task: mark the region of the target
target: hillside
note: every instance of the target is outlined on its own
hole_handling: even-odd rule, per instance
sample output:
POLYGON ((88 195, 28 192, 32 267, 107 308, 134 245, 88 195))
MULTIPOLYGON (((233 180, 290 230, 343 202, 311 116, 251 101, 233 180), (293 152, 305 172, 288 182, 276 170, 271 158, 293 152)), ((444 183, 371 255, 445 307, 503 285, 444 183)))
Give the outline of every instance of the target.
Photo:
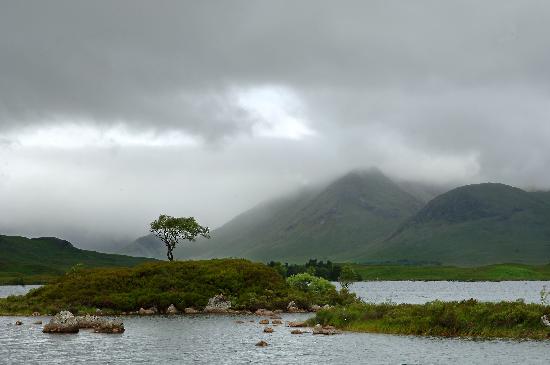
POLYGON ((82 264, 88 267, 127 267, 148 261, 148 259, 111 254, 107 254, 79 249, 73 246, 70 242, 56 238, 46 237, 29 239, 24 237, 0 235, 0 281, 5 283, 9 282, 20 283, 18 282, 40 281, 64 273, 76 264, 82 264))
POLYGON ((542 264, 550 262, 550 202, 546 193, 530 193, 504 184, 487 183, 464 186, 450 191, 434 199, 404 224, 388 239, 379 245, 375 251, 359 258, 365 260, 397 260, 404 259, 413 260, 436 261, 446 264, 473 266, 508 262, 542 264))
POLYGON ((302 262, 310 258, 338 260, 352 260, 375 242, 385 239, 423 206, 424 202, 405 191, 377 170, 351 172, 321 189, 312 189, 278 200, 262 204, 238 216, 220 228, 213 231, 211 240, 183 246, 178 251, 180 257, 242 257, 263 261, 276 260, 292 262, 302 262))

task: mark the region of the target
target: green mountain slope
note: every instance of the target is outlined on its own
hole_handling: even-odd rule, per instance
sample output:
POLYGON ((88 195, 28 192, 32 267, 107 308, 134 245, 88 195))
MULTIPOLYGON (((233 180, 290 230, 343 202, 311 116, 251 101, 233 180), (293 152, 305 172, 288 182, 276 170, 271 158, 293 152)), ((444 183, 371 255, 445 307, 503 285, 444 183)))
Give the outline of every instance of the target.
POLYGON ((423 202, 406 192, 377 170, 352 172, 335 181, 323 189, 303 191, 299 194, 260 205, 238 216, 220 228, 213 231, 211 240, 199 242, 193 246, 186 245, 178 251, 180 257, 243 257, 258 260, 279 260, 293 262, 302 262, 310 258, 338 260, 352 260, 374 242, 384 239, 422 207, 423 202))
POLYGON ((0 235, 0 280, 4 281, 8 278, 16 278, 24 276, 50 276, 63 274, 70 268, 77 264, 82 264, 88 267, 106 267, 125 266, 130 267, 148 260, 149 259, 111 254, 107 254, 75 248, 70 242, 56 238, 47 237, 30 239, 24 237, 0 235))
POLYGON ((365 260, 394 260, 436 261, 447 264, 464 265, 470 266, 509 262, 540 264, 550 262, 550 201, 544 193, 531 193, 503 184, 486 183, 464 186, 441 195, 431 201, 412 218, 398 229, 389 239, 378 245, 377 249, 359 258, 365 260))

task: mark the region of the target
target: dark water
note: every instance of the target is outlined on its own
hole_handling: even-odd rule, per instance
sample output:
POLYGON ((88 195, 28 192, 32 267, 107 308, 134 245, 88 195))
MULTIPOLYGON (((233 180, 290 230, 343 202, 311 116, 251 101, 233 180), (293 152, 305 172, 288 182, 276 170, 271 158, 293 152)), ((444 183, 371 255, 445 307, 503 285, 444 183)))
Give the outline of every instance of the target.
MULTIPOLYGON (((290 335, 290 329, 282 326, 273 326, 276 332, 266 335, 256 316, 197 315, 192 316, 158 317, 127 317, 123 319, 127 330, 123 335, 96 334, 82 329, 79 334, 67 335, 42 334, 42 325, 32 325, 35 320, 47 321, 49 318, 0 317, 0 364, 241 364, 450 364, 550 364, 550 341, 481 341, 372 334, 347 333, 336 336, 290 335), (262 349, 253 345, 260 340, 268 341, 269 346, 262 349), (21 320, 25 323, 21 326, 14 326, 15 320, 21 320), (235 320, 241 320, 246 322, 238 325, 235 320)), ((530 301, 538 301, 538 293, 544 283, 550 288, 550 283, 523 282, 503 283, 465 283, 419 282, 377 282, 355 284, 357 292, 368 301, 384 301, 388 298, 396 302, 420 302, 439 298, 447 300, 474 297, 490 300, 525 298, 530 301), (533 289, 535 294, 527 296, 533 289)), ((284 320, 300 320, 310 315, 284 315, 284 320)))

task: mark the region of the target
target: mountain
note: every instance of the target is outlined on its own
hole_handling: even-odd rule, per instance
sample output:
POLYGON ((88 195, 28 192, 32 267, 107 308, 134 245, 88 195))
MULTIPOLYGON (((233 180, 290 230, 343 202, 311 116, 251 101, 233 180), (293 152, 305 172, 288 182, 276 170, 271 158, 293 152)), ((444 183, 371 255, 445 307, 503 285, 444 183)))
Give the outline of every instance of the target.
POLYGON ((86 267, 133 266, 150 259, 111 254, 106 254, 93 251, 82 250, 75 247, 69 242, 58 238, 46 237, 29 239, 24 237, 0 235, 0 278, 34 275, 61 275, 76 264, 82 264, 86 267))
POLYGON ((465 186, 454 189, 435 198, 399 228, 390 238, 379 244, 375 250, 359 258, 365 260, 403 260, 434 261, 449 264, 473 266, 507 262, 538 264, 550 262, 550 201, 548 193, 534 192, 527 192, 517 188, 498 183, 485 183, 465 186))
POLYGON ((157 238, 153 235, 147 235, 137 239, 117 252, 124 255, 139 257, 144 257, 158 259, 166 259, 166 249, 164 243, 157 238))
POLYGON ((385 239, 404 222, 422 208, 424 202, 401 188, 378 170, 373 169, 366 171, 354 171, 340 178, 323 188, 303 190, 293 195, 258 205, 236 217, 221 227, 213 231, 211 240, 180 246, 178 253, 180 257, 194 258, 223 257, 233 256, 265 261, 274 260, 293 262, 302 262, 310 258, 338 260, 353 260, 358 254, 362 254, 375 242, 385 239))

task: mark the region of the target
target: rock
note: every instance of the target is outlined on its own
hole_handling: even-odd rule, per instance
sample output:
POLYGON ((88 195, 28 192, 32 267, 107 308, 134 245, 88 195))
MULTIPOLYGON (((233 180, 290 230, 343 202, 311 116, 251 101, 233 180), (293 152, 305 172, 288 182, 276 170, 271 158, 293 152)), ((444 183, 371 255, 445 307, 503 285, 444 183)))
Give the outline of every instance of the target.
POLYGON ((259 340, 258 344, 257 342, 255 346, 261 347, 265 347, 269 345, 268 344, 266 341, 261 340, 260 342, 259 340))
POLYGON ((329 309, 332 307, 330 305, 326 304, 321 308, 324 309, 329 309))
POLYGON ((101 309, 97 308, 96 309, 96 315, 103 315, 103 313, 101 309))
POLYGON ((148 309, 140 308, 138 312, 139 315, 153 315, 157 313, 159 311, 155 308, 157 307, 152 307, 148 309))
POLYGON ((269 320, 267 319, 263 319, 259 321, 259 324, 269 324, 269 320))
POLYGON ((15 322, 16 323, 14 324, 19 326, 23 324, 23 322, 18 320, 15 322))
POLYGON ((33 322, 33 324, 38 325, 42 325, 43 322, 41 321, 35 321, 37 322, 33 322))
POLYGON ((186 308, 184 310, 185 315, 186 314, 196 314, 200 313, 200 311, 190 307, 186 308))
POLYGON ((288 327, 307 327, 307 325, 305 321, 296 321, 294 322, 289 322, 287 323, 288 327))
POLYGON ((94 332, 97 333, 107 333, 116 334, 125 332, 125 330, 123 322, 117 319, 113 319, 115 320, 106 320, 100 321, 96 327, 94 327, 94 332))
POLYGON ((280 325, 284 323, 279 319, 275 319, 270 322, 275 325, 280 325))
POLYGON ((171 315, 178 314, 179 312, 176 307, 172 304, 167 308, 166 313, 166 314, 171 315))
POLYGON ((97 316, 95 316, 87 314, 88 315, 82 316, 76 316, 75 318, 80 329, 85 329, 97 327, 104 319, 97 316))
POLYGON ((307 331, 304 331, 297 329, 293 330, 289 333, 294 334, 300 334, 307 333, 307 331))
POLYGON ((49 323, 44 326, 43 331, 45 333, 78 333, 79 331, 78 323, 76 319, 71 312, 67 311, 62 311, 54 316, 49 323))
POLYGON ((322 326, 319 324, 317 324, 313 329, 313 334, 316 335, 331 335, 340 334, 341 332, 337 330, 332 326, 322 326))
POLYGON ((323 308, 318 305, 312 305, 309 310, 312 312, 316 312, 322 309, 323 308))
POLYGON ((273 311, 273 313, 278 314, 284 313, 283 312, 283 310, 277 309, 273 311))
POLYGON ((541 322, 544 326, 549 327, 550 327, 550 321, 547 316, 548 315, 543 315, 541 318, 541 322))
POLYGON ((246 323, 244 321, 240 320, 236 320, 235 323, 239 324, 246 323))
POLYGON ((290 313, 302 313, 306 311, 297 307, 295 302, 293 301, 291 301, 287 306, 287 311, 290 313))
POLYGON ((38 312, 33 312, 31 316, 36 317, 36 316, 40 316, 41 314, 38 312))
POLYGON ((274 315, 274 312, 269 310, 263 309, 257 309, 254 314, 257 315, 262 316, 266 316, 268 317, 274 315))
POLYGON ((207 306, 204 308, 204 312, 207 313, 227 313, 228 311, 231 307, 231 302, 224 297, 223 294, 219 294, 209 299, 207 306))
POLYGON ((273 328, 269 327, 265 327, 263 331, 265 333, 270 333, 274 332, 273 328))

